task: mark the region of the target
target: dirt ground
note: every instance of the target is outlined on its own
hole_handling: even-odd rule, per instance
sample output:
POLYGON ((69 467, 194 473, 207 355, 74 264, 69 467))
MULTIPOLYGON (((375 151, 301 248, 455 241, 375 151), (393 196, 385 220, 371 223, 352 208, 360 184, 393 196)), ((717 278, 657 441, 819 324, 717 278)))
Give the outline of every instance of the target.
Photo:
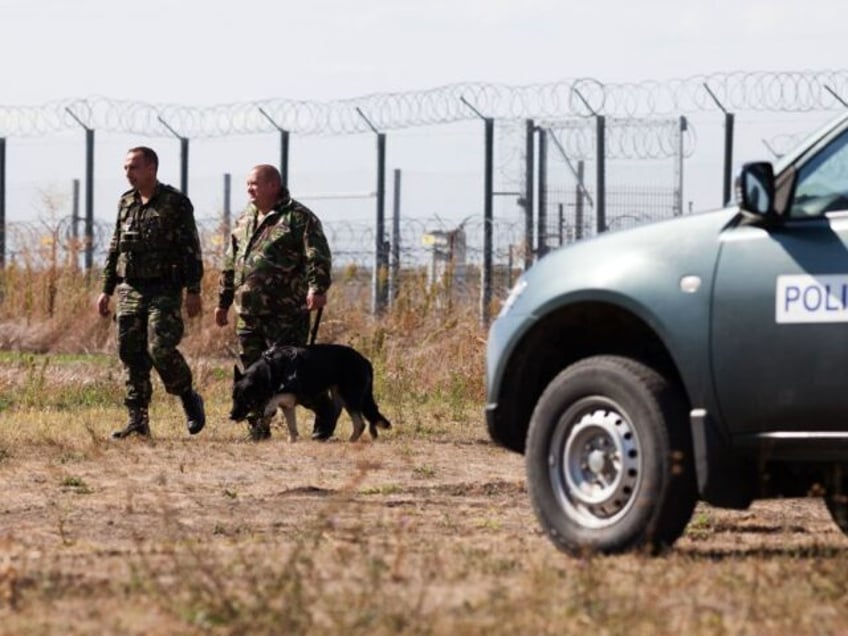
MULTIPOLYGON (((508 633, 533 623, 495 615, 490 608, 519 594, 539 597, 551 570, 562 576, 562 593, 592 582, 570 579, 583 562, 558 553, 540 532, 527 498, 522 457, 492 446, 480 419, 427 431, 393 430, 375 442, 349 443, 338 438, 323 444, 304 439, 292 445, 278 427, 271 442, 254 444, 242 440, 242 430, 213 422, 198 436, 190 439, 176 422, 160 426, 153 441, 106 442, 107 427, 95 413, 80 436, 38 434, 33 441, 0 444, 0 633, 238 633, 245 629, 259 633, 443 633, 439 625, 454 633, 508 633), (377 596, 381 612, 398 611, 396 631, 386 619, 370 630, 350 614, 365 612, 377 596), (283 589, 296 596, 306 617, 256 599, 264 592, 278 597, 283 589), (265 630, 257 617, 263 611, 293 622, 265 630), (242 598, 240 609, 220 608, 220 598, 242 598), (209 622, 216 608, 226 616, 209 622)), ((817 499, 758 503, 749 511, 722 511, 700 506, 686 535, 668 558, 616 557, 601 568, 620 572, 596 590, 622 583, 611 599, 639 597, 647 606, 655 600, 631 589, 645 576, 662 579, 675 569, 681 578, 666 579, 669 588, 683 587, 694 566, 722 577, 722 563, 765 563, 770 559, 845 562, 848 544, 817 499)), ((715 591, 724 615, 734 616, 733 592, 715 591)), ((707 610, 701 609, 677 626, 690 627, 707 610)), ((588 610, 588 625, 605 627, 603 621, 588 610)), ((731 626, 711 633, 741 633, 731 626)), ((537 625, 539 634, 555 627, 537 625)))

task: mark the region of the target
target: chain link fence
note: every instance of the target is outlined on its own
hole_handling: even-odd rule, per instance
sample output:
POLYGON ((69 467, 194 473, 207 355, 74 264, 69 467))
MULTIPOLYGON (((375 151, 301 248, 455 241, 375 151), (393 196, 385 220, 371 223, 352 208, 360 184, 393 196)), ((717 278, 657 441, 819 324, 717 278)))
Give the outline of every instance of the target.
POLYGON ((578 240, 693 211, 693 199, 700 209, 723 204, 721 157, 726 187, 730 161, 720 111, 743 110, 736 127, 736 155, 752 159, 773 158, 834 111, 844 109, 848 86, 848 71, 718 73, 662 82, 606 83, 586 78, 526 86, 463 83, 426 90, 321 102, 270 100, 204 107, 144 103, 102 98, 60 100, 37 106, 0 106, 0 130, 5 168, 13 178, 4 180, 4 196, 11 195, 12 205, 1 209, 6 266, 39 268, 58 263, 75 267, 88 243, 84 228, 91 217, 91 247, 96 268, 112 233, 114 202, 125 187, 118 170, 127 147, 140 143, 136 136, 159 137, 162 181, 189 184, 208 262, 213 267, 220 263, 232 195, 220 195, 231 174, 289 151, 288 132, 293 134, 291 183, 293 194, 319 213, 332 246, 336 266, 376 275, 375 264, 382 249, 391 252, 389 277, 404 271, 424 271, 431 286, 449 284, 461 294, 480 293, 487 247, 490 251, 493 296, 502 296, 517 274, 550 249, 578 240), (372 133, 388 130, 388 155, 402 179, 386 187, 380 200, 372 133), (80 127, 86 128, 86 151, 93 150, 96 129, 98 179, 83 160, 80 127), (495 136, 491 158, 484 138, 481 117, 493 120, 495 136), (80 219, 80 175, 86 169, 86 222, 80 219), (38 181, 22 181, 16 170, 37 165, 38 181), (174 170, 174 134, 180 137, 179 180, 174 170), (192 161, 205 165, 188 176, 188 140, 192 140, 192 161), (483 177, 492 161, 491 192, 483 177), (699 175, 687 185, 684 176, 699 175))

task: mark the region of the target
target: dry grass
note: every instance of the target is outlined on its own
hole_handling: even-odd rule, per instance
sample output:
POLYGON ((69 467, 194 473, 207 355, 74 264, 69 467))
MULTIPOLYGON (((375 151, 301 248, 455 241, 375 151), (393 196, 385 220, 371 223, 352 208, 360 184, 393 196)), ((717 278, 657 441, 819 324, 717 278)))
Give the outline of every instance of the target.
POLYGON ((213 326, 214 279, 205 281, 207 314, 190 324, 185 348, 207 400, 209 424, 195 439, 186 435, 177 403, 157 382, 152 410, 153 441, 108 442, 108 433, 123 417, 112 324, 95 316, 95 288, 64 272, 51 317, 45 302, 46 275, 6 272, 0 327, 4 352, 0 352, 0 480, 5 486, 0 509, 0 633, 5 634, 517 634, 592 633, 609 634, 840 634, 848 623, 848 543, 817 500, 765 501, 742 513, 701 507, 675 550, 656 559, 641 555, 576 559, 559 554, 539 531, 526 496, 522 458, 492 446, 487 439, 482 414, 484 332, 477 323, 473 301, 450 304, 415 278, 407 282, 393 310, 378 320, 366 313, 368 284, 355 271, 342 274, 322 323, 319 340, 351 343, 375 360, 380 405, 397 426, 374 443, 288 443, 281 431, 267 444, 243 443, 243 430, 226 422, 231 364, 227 351, 232 335, 213 326))

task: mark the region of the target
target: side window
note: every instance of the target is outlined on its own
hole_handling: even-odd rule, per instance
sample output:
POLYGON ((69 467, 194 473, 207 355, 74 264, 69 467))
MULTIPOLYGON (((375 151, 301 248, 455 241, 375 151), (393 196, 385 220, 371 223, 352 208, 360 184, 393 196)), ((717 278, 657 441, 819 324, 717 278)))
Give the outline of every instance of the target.
POLYGON ((788 216, 795 218, 816 217, 835 210, 848 210, 848 131, 845 131, 824 148, 800 169, 793 199, 788 216))

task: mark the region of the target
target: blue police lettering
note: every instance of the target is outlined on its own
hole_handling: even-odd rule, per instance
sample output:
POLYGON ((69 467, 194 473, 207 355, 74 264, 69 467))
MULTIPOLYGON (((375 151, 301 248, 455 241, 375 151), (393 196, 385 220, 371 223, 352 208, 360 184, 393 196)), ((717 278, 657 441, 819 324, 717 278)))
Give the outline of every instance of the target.
POLYGON ((848 284, 834 285, 829 283, 823 285, 811 284, 802 288, 795 285, 788 285, 784 291, 784 311, 790 311, 795 303, 800 303, 807 312, 823 311, 831 312, 848 310, 848 284))
POLYGON ((848 273, 815 275, 799 274, 778 276, 777 282, 776 311, 775 320, 780 323, 848 322, 848 273))
POLYGON ((816 311, 821 303, 821 290, 816 286, 810 286, 805 289, 803 295, 803 302, 804 308, 808 311, 816 311), (815 297, 815 302, 811 304, 810 300, 811 292, 815 297))
POLYGON ((839 298, 836 294, 831 292, 831 285, 826 283, 825 288, 825 311, 840 311, 844 309, 844 302, 841 306, 837 304, 831 304, 832 302, 837 303, 839 302, 839 298))
POLYGON ((791 303, 796 302, 801 296, 799 287, 792 285, 794 286, 787 286, 785 290, 785 304, 784 311, 789 311, 791 303))

